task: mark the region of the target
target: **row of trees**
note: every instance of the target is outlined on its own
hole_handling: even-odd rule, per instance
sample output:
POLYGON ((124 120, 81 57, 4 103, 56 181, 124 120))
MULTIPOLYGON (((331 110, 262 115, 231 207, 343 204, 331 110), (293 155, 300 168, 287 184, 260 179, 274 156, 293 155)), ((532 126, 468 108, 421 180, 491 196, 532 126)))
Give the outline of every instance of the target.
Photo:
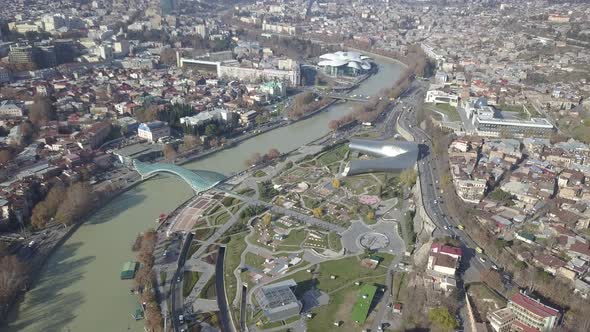
POLYGON ((250 158, 246 159, 245 164, 246 167, 249 167, 253 165, 258 165, 264 163, 269 162, 276 159, 281 155, 279 151, 275 148, 272 148, 265 154, 256 153, 252 154, 250 158))
POLYGON ((287 116, 291 119, 297 119, 326 105, 330 102, 329 98, 324 98, 316 100, 316 96, 312 92, 306 91, 294 97, 292 106, 287 110, 287 116))
POLYGON ((392 88, 381 91, 382 92, 373 97, 367 102, 365 104, 356 106, 352 113, 344 116, 339 119, 333 120, 328 124, 330 129, 336 130, 355 121, 362 122, 373 122, 389 108, 390 104, 390 100, 397 98, 408 88, 415 73, 416 67, 412 68, 407 68, 392 88))
POLYGON ((27 279, 26 279, 28 267, 15 256, 5 256, 0 258, 0 323, 6 318, 7 312, 16 297, 21 290, 26 285, 27 279))
POLYGON ((78 182, 66 188, 62 183, 55 183, 43 201, 37 203, 34 207, 32 212, 31 221, 32 226, 36 229, 44 229, 52 219, 65 225, 70 225, 76 220, 82 217, 93 205, 92 190, 89 184, 85 182, 78 182))
POLYGON ((159 305, 156 300, 153 288, 157 286, 155 274, 153 270, 154 262, 154 251, 157 240, 157 233, 153 228, 144 233, 133 247, 139 247, 137 258, 141 265, 134 278, 134 284, 140 295, 140 299, 145 308, 146 326, 149 331, 163 331, 163 319, 159 305))

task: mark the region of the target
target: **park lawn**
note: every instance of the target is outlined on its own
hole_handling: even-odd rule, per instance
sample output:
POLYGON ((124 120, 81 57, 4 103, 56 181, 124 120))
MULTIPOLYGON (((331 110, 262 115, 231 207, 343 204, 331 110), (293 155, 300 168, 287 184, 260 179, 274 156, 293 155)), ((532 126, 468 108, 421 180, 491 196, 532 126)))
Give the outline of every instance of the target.
POLYGON ((225 224, 231 217, 230 213, 226 211, 222 211, 222 212, 215 215, 216 216, 211 216, 209 217, 210 225, 213 226, 219 226, 225 224))
POLYGON ((330 301, 328 305, 317 307, 313 309, 314 317, 306 322, 309 331, 330 331, 335 329, 334 321, 342 321, 344 324, 338 329, 344 331, 357 331, 362 330, 372 324, 372 314, 374 309, 370 312, 367 320, 363 326, 360 326, 351 320, 352 310, 362 285, 366 283, 379 284, 383 284, 386 279, 382 276, 366 280, 359 286, 353 285, 349 287, 345 287, 335 292, 330 294, 330 301))
POLYGON ((254 177, 258 178, 267 176, 267 172, 266 174, 265 172, 261 170, 257 170, 253 175, 254 177))
POLYGON ((233 272, 238 268, 240 264, 241 254, 246 248, 246 243, 244 240, 246 234, 242 233, 230 236, 230 241, 226 244, 226 249, 224 267, 224 271, 225 275, 224 278, 228 301, 229 303, 233 303, 237 293, 236 285, 237 281, 235 276, 233 272))
POLYGON ((404 272, 395 272, 393 276, 392 283, 392 292, 394 300, 394 301, 403 303, 406 299, 405 298, 401 298, 400 295, 404 293, 400 291, 402 290, 401 289, 405 288, 407 283, 407 274, 404 272))
POLYGON ((200 273, 199 272, 189 271, 184 271, 183 282, 183 297, 188 297, 190 294, 195 285, 198 281, 200 277, 200 273))
POLYGON ((387 253, 383 253, 379 252, 373 255, 374 256, 381 257, 382 259, 379 265, 379 269, 380 268, 388 269, 389 265, 391 265, 391 264, 395 257, 395 255, 387 253))
POLYGON ((302 198, 306 208, 310 209, 310 210, 314 208, 319 207, 321 203, 321 201, 315 199, 305 195, 301 197, 302 198))
POLYGON ((213 275, 207 282, 204 286, 199 295, 199 298, 212 300, 216 299, 216 294, 215 279, 213 275))
POLYGON ((244 188, 236 192, 239 193, 237 194, 246 196, 251 197, 255 194, 255 190, 251 188, 244 188))
POLYGON ((461 119, 459 114, 455 107, 452 106, 448 104, 440 104, 428 103, 424 105, 428 107, 426 108, 436 113, 436 111, 440 112, 446 115, 448 119, 448 121, 454 122, 455 121, 460 121, 461 119))
POLYGON ((207 239, 214 233, 214 229, 209 227, 205 228, 201 228, 194 230, 195 235, 194 237, 196 240, 203 241, 207 239))
POLYGON ((326 166, 336 162, 344 159, 349 150, 348 146, 345 143, 340 145, 336 146, 325 152, 317 158, 318 163, 323 166, 326 166))
MULTIPOLYGON (((316 269, 317 283, 317 288, 325 292, 329 293, 340 287, 346 288, 354 283, 358 279, 373 277, 384 277, 385 273, 380 269, 373 270, 364 268, 360 264, 360 260, 355 256, 320 263, 316 269), (330 279, 330 275, 335 275, 337 279, 330 279)), ((285 279, 292 279, 298 283, 302 283, 312 278, 312 274, 304 270, 303 270, 284 278, 285 279)))
POLYGON ((376 180, 372 176, 366 175, 356 175, 354 176, 350 176, 341 181, 341 186, 345 186, 350 189, 353 193, 357 195, 365 193, 365 189, 376 184, 376 180))
POLYGON ((334 251, 339 253, 342 249, 341 237, 335 232, 330 232, 328 235, 328 240, 329 248, 334 251))
POLYGON ((306 233, 305 229, 294 229, 289 232, 289 233, 286 239, 285 239, 281 242, 279 247, 285 246, 290 247, 291 247, 295 246, 300 247, 303 242, 305 241, 306 233))
POLYGON ((245 254, 245 264, 249 265, 249 266, 261 268, 265 262, 265 258, 256 254, 249 252, 245 254))

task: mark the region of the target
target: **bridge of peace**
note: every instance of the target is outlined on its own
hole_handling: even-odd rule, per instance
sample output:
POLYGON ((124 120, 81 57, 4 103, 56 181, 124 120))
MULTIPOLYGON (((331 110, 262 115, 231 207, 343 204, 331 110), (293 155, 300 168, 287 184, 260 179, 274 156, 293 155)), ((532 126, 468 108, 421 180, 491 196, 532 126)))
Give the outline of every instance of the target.
POLYGON ((187 183, 197 194, 212 188, 226 180, 226 176, 220 173, 206 170, 190 170, 183 167, 167 163, 156 163, 150 164, 141 162, 137 160, 133 160, 133 166, 138 173, 139 173, 143 180, 155 175, 158 173, 167 173, 175 175, 179 177, 187 183))

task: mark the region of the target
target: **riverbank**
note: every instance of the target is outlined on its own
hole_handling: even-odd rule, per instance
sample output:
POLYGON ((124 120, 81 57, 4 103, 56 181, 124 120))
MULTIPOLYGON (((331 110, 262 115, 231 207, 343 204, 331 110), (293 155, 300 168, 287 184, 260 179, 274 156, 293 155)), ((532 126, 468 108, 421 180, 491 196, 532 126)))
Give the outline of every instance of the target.
MULTIPOLYGON (((161 176, 148 181, 137 181, 134 188, 119 195, 96 213, 50 256, 33 290, 26 294, 7 330, 11 332, 35 332, 45 330, 61 331, 66 330, 91 332, 127 330, 132 331, 143 331, 143 324, 135 322, 129 315, 137 305, 136 298, 129 295, 130 283, 119 281, 120 266, 124 260, 136 256, 129 249, 139 232, 154 226, 155 217, 167 211, 172 211, 185 201, 193 196, 192 190, 176 177, 161 176)), ((208 156, 184 165, 190 169, 211 170, 231 175, 243 169, 244 161, 254 153, 276 148, 282 151, 290 151, 297 147, 331 134, 328 127, 330 121, 352 111, 352 103, 336 103, 316 116, 268 131, 242 141, 239 146, 227 147, 222 151, 208 152, 208 156)), ((379 92, 383 85, 396 78, 403 70, 399 65, 378 60, 381 70, 374 76, 366 80, 354 93, 373 95, 379 92)))

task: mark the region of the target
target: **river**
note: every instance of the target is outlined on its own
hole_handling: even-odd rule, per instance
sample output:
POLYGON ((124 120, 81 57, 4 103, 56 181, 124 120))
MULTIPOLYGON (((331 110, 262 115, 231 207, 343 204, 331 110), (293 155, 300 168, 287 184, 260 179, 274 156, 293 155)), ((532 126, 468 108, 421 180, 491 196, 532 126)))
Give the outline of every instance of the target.
MULTIPOLYGON (((131 246, 138 233, 155 226, 155 220, 159 214, 171 211, 192 195, 189 186, 176 177, 160 176, 143 183, 116 198, 97 212, 72 235, 49 259, 33 289, 26 293, 23 301, 13 313, 8 327, 0 330, 10 332, 51 332, 55 331, 94 332, 143 331, 143 321, 136 322, 131 316, 137 304, 136 296, 129 293, 132 281, 120 281, 119 276, 123 263, 134 258, 131 246)), ((340 103, 308 119, 260 135, 246 141, 235 147, 224 150, 206 158, 184 165, 186 168, 211 170, 228 174, 245 169, 244 161, 255 152, 266 153, 271 147, 283 152, 294 149, 328 133, 328 122, 352 111, 353 104, 349 103, 340 103)), ((392 86, 402 70, 401 65, 379 57, 376 61, 380 67, 378 73, 366 80, 354 93, 365 95, 374 95, 384 88, 392 86)))

